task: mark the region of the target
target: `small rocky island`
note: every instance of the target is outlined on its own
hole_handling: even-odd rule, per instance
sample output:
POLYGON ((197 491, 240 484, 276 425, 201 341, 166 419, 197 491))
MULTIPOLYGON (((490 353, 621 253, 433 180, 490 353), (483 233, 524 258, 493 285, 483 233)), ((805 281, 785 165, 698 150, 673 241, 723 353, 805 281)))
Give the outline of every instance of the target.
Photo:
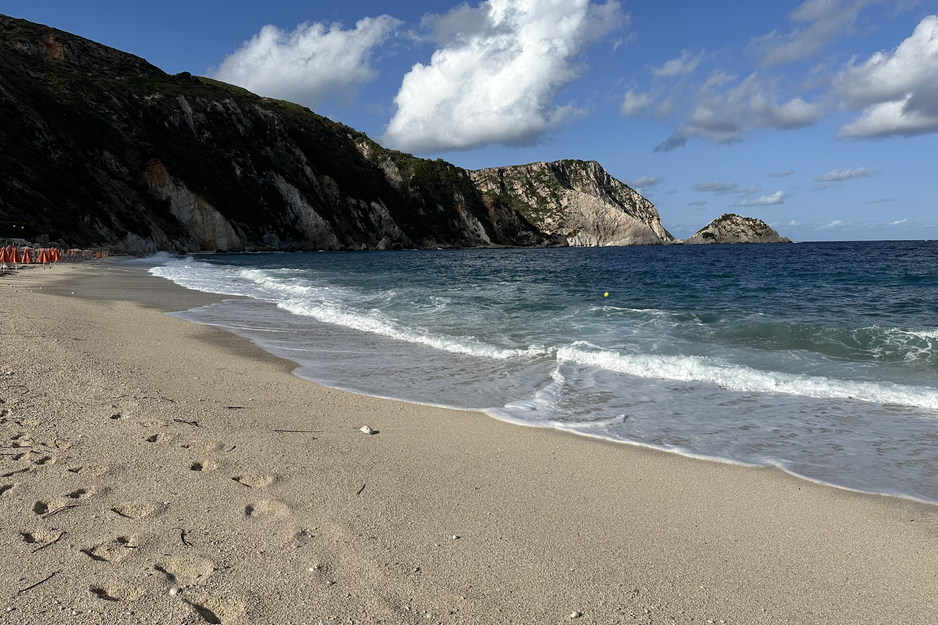
POLYGON ((763 221, 756 218, 744 217, 734 214, 727 213, 716 219, 689 238, 677 241, 682 244, 712 244, 745 243, 792 243, 789 238, 780 236, 776 231, 763 221))

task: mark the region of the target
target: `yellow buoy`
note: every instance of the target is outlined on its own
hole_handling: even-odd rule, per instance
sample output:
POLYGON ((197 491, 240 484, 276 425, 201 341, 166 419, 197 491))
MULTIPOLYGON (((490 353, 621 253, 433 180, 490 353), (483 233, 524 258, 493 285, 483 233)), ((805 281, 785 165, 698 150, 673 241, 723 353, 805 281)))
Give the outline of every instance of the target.
POLYGON ((609 295, 608 291, 607 293, 606 291, 604 294, 604 297, 608 297, 609 295))

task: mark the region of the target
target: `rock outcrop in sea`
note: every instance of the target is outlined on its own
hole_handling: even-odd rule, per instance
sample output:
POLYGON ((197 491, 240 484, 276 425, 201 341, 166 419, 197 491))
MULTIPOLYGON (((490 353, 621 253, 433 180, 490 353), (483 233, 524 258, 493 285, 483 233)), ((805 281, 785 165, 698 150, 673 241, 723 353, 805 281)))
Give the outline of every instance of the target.
POLYGON ((716 244, 739 243, 791 243, 790 239, 781 236, 772 228, 762 220, 727 213, 716 219, 689 238, 677 242, 684 244, 716 244))

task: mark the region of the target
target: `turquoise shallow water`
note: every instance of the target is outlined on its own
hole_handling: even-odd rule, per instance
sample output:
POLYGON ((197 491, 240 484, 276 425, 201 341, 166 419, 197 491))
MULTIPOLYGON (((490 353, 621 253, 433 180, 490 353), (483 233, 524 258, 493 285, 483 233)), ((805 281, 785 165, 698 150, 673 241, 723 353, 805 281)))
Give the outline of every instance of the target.
POLYGON ((851 488, 938 501, 938 242, 861 242, 755 246, 699 246, 223 255, 180 258, 159 257, 153 272, 190 288, 249 297, 179 313, 186 320, 214 324, 248 337, 269 351, 298 362, 300 376, 338 388, 418 402, 484 410, 496 418, 662 448, 681 453, 755 465, 774 464, 801 476, 851 488))

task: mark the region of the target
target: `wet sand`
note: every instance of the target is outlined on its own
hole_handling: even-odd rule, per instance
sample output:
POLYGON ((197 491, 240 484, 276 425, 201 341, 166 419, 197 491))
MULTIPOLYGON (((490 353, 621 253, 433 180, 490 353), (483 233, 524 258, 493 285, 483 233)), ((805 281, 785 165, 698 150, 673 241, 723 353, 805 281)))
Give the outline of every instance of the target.
POLYGON ((322 387, 292 376, 293 363, 271 356, 240 337, 162 314, 219 301, 217 296, 190 291, 114 260, 77 265, 30 269, 0 280, 0 554, 0 623, 544 623, 577 622, 600 623, 935 623, 938 612, 938 507, 906 500, 853 493, 800 480, 775 469, 756 469, 709 462, 547 430, 504 424, 485 415, 371 398, 322 387))

